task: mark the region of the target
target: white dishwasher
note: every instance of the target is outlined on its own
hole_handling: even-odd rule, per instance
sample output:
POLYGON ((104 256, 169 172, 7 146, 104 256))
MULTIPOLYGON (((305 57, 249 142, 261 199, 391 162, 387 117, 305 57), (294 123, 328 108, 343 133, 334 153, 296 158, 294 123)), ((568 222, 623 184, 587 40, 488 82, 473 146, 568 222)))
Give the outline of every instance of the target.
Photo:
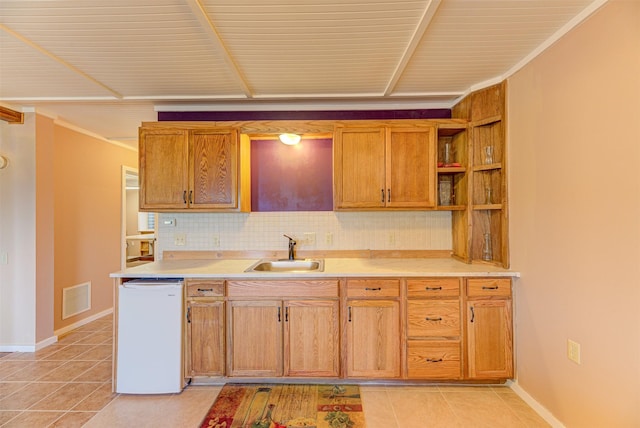
POLYGON ((116 371, 116 392, 134 394, 156 394, 181 392, 184 386, 183 365, 183 338, 182 334, 183 308, 183 279, 140 279, 126 282, 119 286, 118 297, 116 371))

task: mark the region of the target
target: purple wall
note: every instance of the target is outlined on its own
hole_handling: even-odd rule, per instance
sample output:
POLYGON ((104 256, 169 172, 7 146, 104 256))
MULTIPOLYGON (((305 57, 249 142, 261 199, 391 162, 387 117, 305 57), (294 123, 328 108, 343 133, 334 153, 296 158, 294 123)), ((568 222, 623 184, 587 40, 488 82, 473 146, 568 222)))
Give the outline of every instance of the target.
POLYGON ((451 118, 451 109, 421 109, 419 110, 382 110, 348 111, 246 111, 224 112, 158 112, 158 121, 242 121, 265 120, 369 120, 400 119, 430 119, 451 118))
POLYGON ((251 140, 251 171, 252 211, 332 211, 333 207, 332 176, 332 139, 303 139, 298 145, 290 146, 283 144, 278 140, 251 140))

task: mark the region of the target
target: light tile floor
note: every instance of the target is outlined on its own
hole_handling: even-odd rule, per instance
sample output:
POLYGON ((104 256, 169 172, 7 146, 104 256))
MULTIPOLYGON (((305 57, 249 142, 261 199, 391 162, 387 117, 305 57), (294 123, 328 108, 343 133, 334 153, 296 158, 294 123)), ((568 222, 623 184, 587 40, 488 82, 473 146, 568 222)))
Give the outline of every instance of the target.
MULTIPOLYGON (((180 394, 154 395, 120 395, 111 393, 112 327, 111 317, 107 316, 79 328, 61 338, 59 342, 34 353, 0 353, 0 427, 91 427, 95 428, 146 427, 197 428, 220 390, 221 386, 189 386, 180 394)), ((549 427, 547 423, 506 386, 382 386, 362 385, 361 392, 367 428, 479 427, 549 427)))

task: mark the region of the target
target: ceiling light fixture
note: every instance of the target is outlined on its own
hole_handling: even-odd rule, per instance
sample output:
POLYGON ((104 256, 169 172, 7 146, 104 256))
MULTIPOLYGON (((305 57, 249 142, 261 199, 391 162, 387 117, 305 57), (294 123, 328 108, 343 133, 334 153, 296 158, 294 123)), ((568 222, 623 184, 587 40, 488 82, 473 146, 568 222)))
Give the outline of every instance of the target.
POLYGON ((295 145, 299 143, 301 139, 301 136, 296 134, 289 133, 279 134, 279 138, 281 142, 287 145, 295 145))

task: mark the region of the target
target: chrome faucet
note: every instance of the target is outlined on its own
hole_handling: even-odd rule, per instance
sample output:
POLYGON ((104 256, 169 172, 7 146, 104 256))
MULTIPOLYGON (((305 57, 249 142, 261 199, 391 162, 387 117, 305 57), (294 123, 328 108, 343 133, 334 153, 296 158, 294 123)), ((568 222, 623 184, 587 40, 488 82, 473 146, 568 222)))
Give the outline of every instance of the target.
POLYGON ((295 259, 294 254, 294 248, 296 244, 296 241, 291 237, 287 235, 282 235, 289 239, 288 246, 288 258, 289 260, 293 260, 295 259))

